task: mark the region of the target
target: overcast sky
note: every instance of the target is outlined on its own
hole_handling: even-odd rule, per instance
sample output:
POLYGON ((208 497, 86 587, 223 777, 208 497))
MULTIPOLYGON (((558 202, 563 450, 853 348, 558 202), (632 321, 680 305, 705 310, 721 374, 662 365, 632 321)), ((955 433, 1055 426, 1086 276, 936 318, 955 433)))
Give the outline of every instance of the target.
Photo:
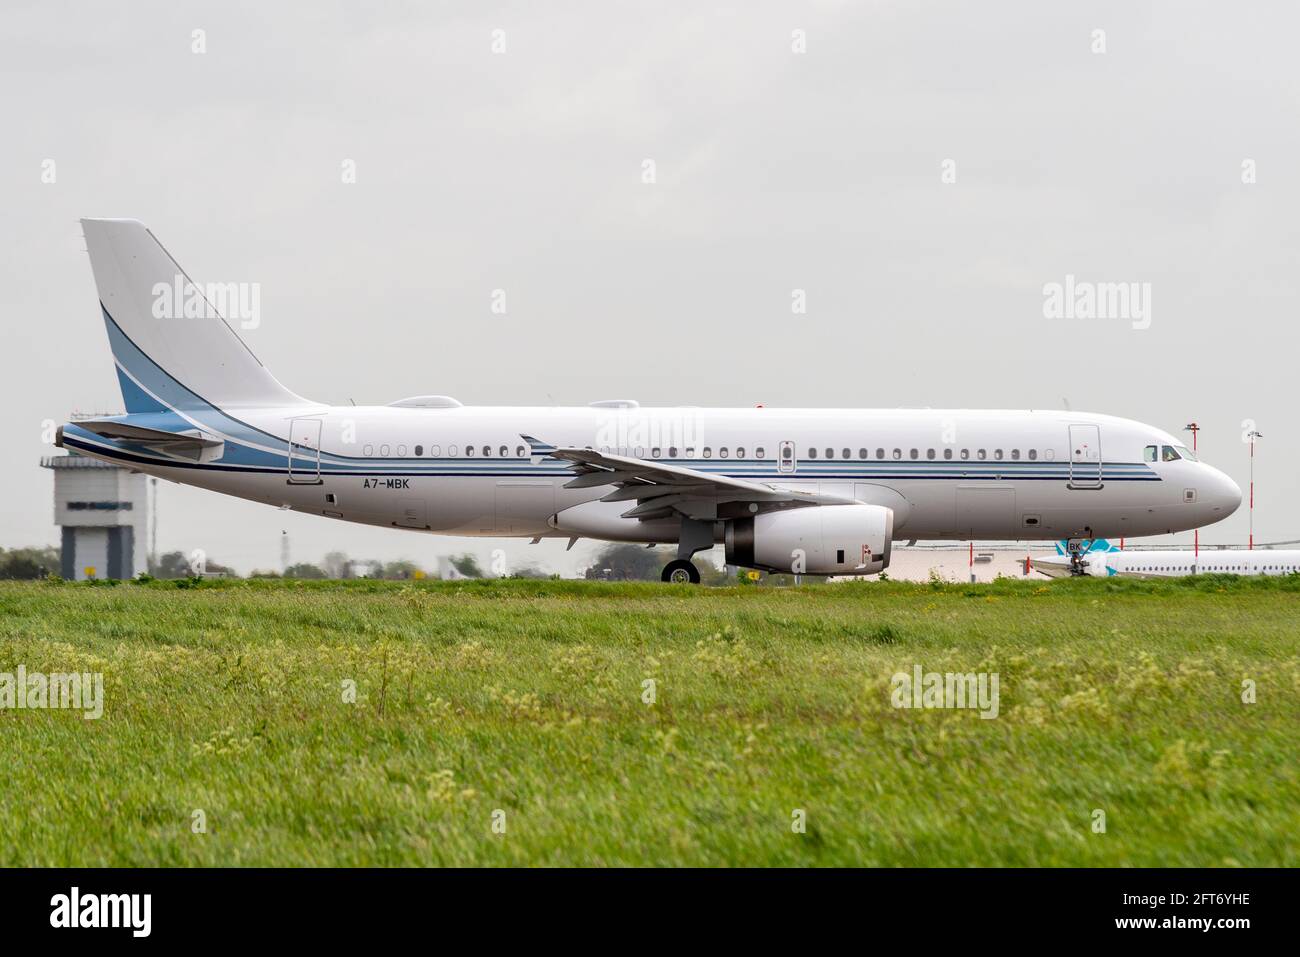
MULTIPOLYGON (((1293 50, 1300 12, 1293 3, 526 3, 7 3, 0 10, 0 236, 3 546, 56 543, 41 421, 122 407, 79 226, 82 215, 143 219, 196 280, 261 283, 261 325, 241 335, 288 388, 324 402, 384 403, 415 393, 450 393, 468 404, 571 404, 627 396, 646 404, 1062 408, 1119 414, 1174 431, 1198 420, 1203 457, 1247 485, 1243 419, 1258 424, 1256 540, 1300 538, 1295 408, 1300 282, 1300 70, 1293 50), (1045 318, 1043 286, 1066 279, 1151 284, 1150 321, 1045 318), (792 290, 806 290, 807 313, 792 313, 792 290), (494 289, 506 290, 506 315, 491 312, 494 289), (344 161, 355 161, 356 183, 343 183, 344 161)), ((290 531, 294 560, 316 560, 328 549, 426 562, 467 545, 484 556, 500 542, 453 540, 331 522, 168 484, 160 498, 159 550, 197 548, 241 570, 278 566, 280 530, 290 531)), ((509 543, 510 555, 572 570, 590 551, 509 543)), ((1244 543, 1246 507, 1202 539, 1244 543)))

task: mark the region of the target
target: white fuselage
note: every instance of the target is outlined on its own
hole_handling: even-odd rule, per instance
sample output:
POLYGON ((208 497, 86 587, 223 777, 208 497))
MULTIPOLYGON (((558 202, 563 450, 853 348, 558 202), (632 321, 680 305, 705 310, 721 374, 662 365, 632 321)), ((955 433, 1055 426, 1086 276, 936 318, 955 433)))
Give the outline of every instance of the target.
POLYGON ((65 425, 63 441, 78 452, 132 465, 149 474, 268 504, 354 522, 462 536, 560 536, 648 542, 677 541, 678 520, 639 521, 620 517, 629 503, 596 502, 608 488, 565 489, 574 474, 567 463, 535 453, 525 435, 550 445, 581 447, 887 506, 895 511, 894 539, 1057 539, 1156 535, 1199 527, 1223 519, 1240 504, 1240 490, 1226 475, 1187 456, 1165 461, 1159 450, 1182 445, 1170 434, 1131 420, 1084 413, 1035 411, 637 408, 413 407, 200 408, 127 417, 173 431, 190 427, 225 443, 215 459, 191 461, 65 425))
MULTIPOLYGON (((1194 574, 1230 574, 1246 576, 1274 576, 1300 573, 1300 550, 1277 550, 1209 549, 1201 548, 1198 555, 1194 550, 1158 550, 1150 549, 1118 550, 1087 554, 1083 561, 1086 574, 1097 577, 1124 577, 1147 578, 1179 577, 1194 574)), ((1067 558, 1052 556, 1044 559, 1033 559, 1032 567, 1050 577, 1060 577, 1069 574, 1067 558)))

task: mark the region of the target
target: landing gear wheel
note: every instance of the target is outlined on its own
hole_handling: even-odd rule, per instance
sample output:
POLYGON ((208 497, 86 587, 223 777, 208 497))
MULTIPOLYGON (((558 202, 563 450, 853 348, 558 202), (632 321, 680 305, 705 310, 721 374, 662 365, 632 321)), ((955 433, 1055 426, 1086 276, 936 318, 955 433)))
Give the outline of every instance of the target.
POLYGON ((687 560, 678 559, 670 562, 664 568, 661 576, 662 581, 680 584, 685 583, 696 584, 700 583, 700 573, 693 563, 687 560))

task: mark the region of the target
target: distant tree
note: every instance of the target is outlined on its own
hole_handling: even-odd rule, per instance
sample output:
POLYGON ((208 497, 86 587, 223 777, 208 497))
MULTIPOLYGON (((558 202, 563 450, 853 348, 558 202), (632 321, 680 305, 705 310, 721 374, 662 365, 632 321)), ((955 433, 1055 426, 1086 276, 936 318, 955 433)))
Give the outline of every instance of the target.
POLYGON ((0 549, 0 579, 37 579, 59 571, 61 565, 59 548, 46 546, 21 548, 9 550, 0 549))
POLYGON ((281 573, 273 570, 259 569, 255 569, 249 573, 249 579, 278 579, 282 577, 281 573))
MULTIPOLYGON (((189 557, 181 551, 171 551, 160 556, 149 567, 149 572, 153 577, 161 579, 181 579, 195 576, 196 570, 189 557)), ((238 574, 233 568, 224 565, 210 558, 206 558, 203 563, 202 575, 223 575, 227 577, 238 578, 238 574)))
POLYGON ((550 578, 551 574, 534 564, 525 564, 518 567, 512 568, 508 577, 519 579, 542 580, 550 578))
POLYGON ((171 551, 159 556, 150 568, 150 574, 157 578, 165 579, 191 578, 193 574, 188 557, 182 551, 171 551))
POLYGON ((209 559, 205 561, 204 572, 205 575, 218 575, 230 578, 240 578, 238 572, 234 569, 209 559))
POLYGON ((710 560, 699 561, 697 557, 696 563, 701 575, 701 583, 705 585, 730 585, 735 584, 735 580, 727 573, 725 567, 719 568, 710 560))
POLYGON ((358 577, 373 579, 378 579, 383 577, 383 573, 384 567, 381 561, 370 559, 372 560, 357 560, 353 562, 353 573, 358 577))
POLYGON ((668 560, 663 552, 640 545, 613 543, 604 546, 597 554, 591 565, 583 572, 586 579, 630 580, 655 581, 660 580, 663 565, 668 560))
POLYGON ((349 579, 354 577, 353 562, 344 551, 330 551, 323 557, 322 566, 330 579, 349 579))
POLYGON ((451 564, 460 574, 472 578, 483 578, 484 574, 475 556, 467 553, 449 558, 451 564))
POLYGON ((408 560, 399 560, 384 564, 382 572, 382 578, 393 580, 411 580, 419 569, 416 564, 408 560))
POLYGON ((284 578, 307 579, 319 580, 327 577, 326 572, 321 568, 315 564, 303 562, 291 565, 285 569, 284 578))
POLYGON ((60 549, 52 546, 18 548, 10 550, 0 549, 0 579, 33 579, 42 578, 50 574, 57 574, 61 566, 60 549))

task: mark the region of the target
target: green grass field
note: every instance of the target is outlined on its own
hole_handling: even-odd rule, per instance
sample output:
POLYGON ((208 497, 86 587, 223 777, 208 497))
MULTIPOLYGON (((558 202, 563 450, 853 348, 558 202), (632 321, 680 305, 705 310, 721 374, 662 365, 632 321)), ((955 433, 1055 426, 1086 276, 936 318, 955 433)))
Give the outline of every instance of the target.
POLYGON ((0 672, 103 672, 106 693, 102 720, 67 710, 0 710, 0 865, 1298 865, 1300 856, 1300 580, 1199 580, 1014 582, 977 586, 871 583, 790 589, 556 582, 396 583, 233 582, 126 584, 0 583, 0 672), (927 671, 999 673, 1000 716, 989 721, 968 710, 897 709, 891 705, 891 676, 919 664, 927 671), (1244 680, 1254 681, 1256 703, 1242 702, 1244 680), (1094 810, 1105 811, 1105 833, 1094 833, 1094 810), (807 816, 803 834, 791 827, 796 808, 807 816), (646 679, 654 679, 655 703, 644 703, 646 679), (207 831, 194 834, 195 810, 202 811, 207 831))

